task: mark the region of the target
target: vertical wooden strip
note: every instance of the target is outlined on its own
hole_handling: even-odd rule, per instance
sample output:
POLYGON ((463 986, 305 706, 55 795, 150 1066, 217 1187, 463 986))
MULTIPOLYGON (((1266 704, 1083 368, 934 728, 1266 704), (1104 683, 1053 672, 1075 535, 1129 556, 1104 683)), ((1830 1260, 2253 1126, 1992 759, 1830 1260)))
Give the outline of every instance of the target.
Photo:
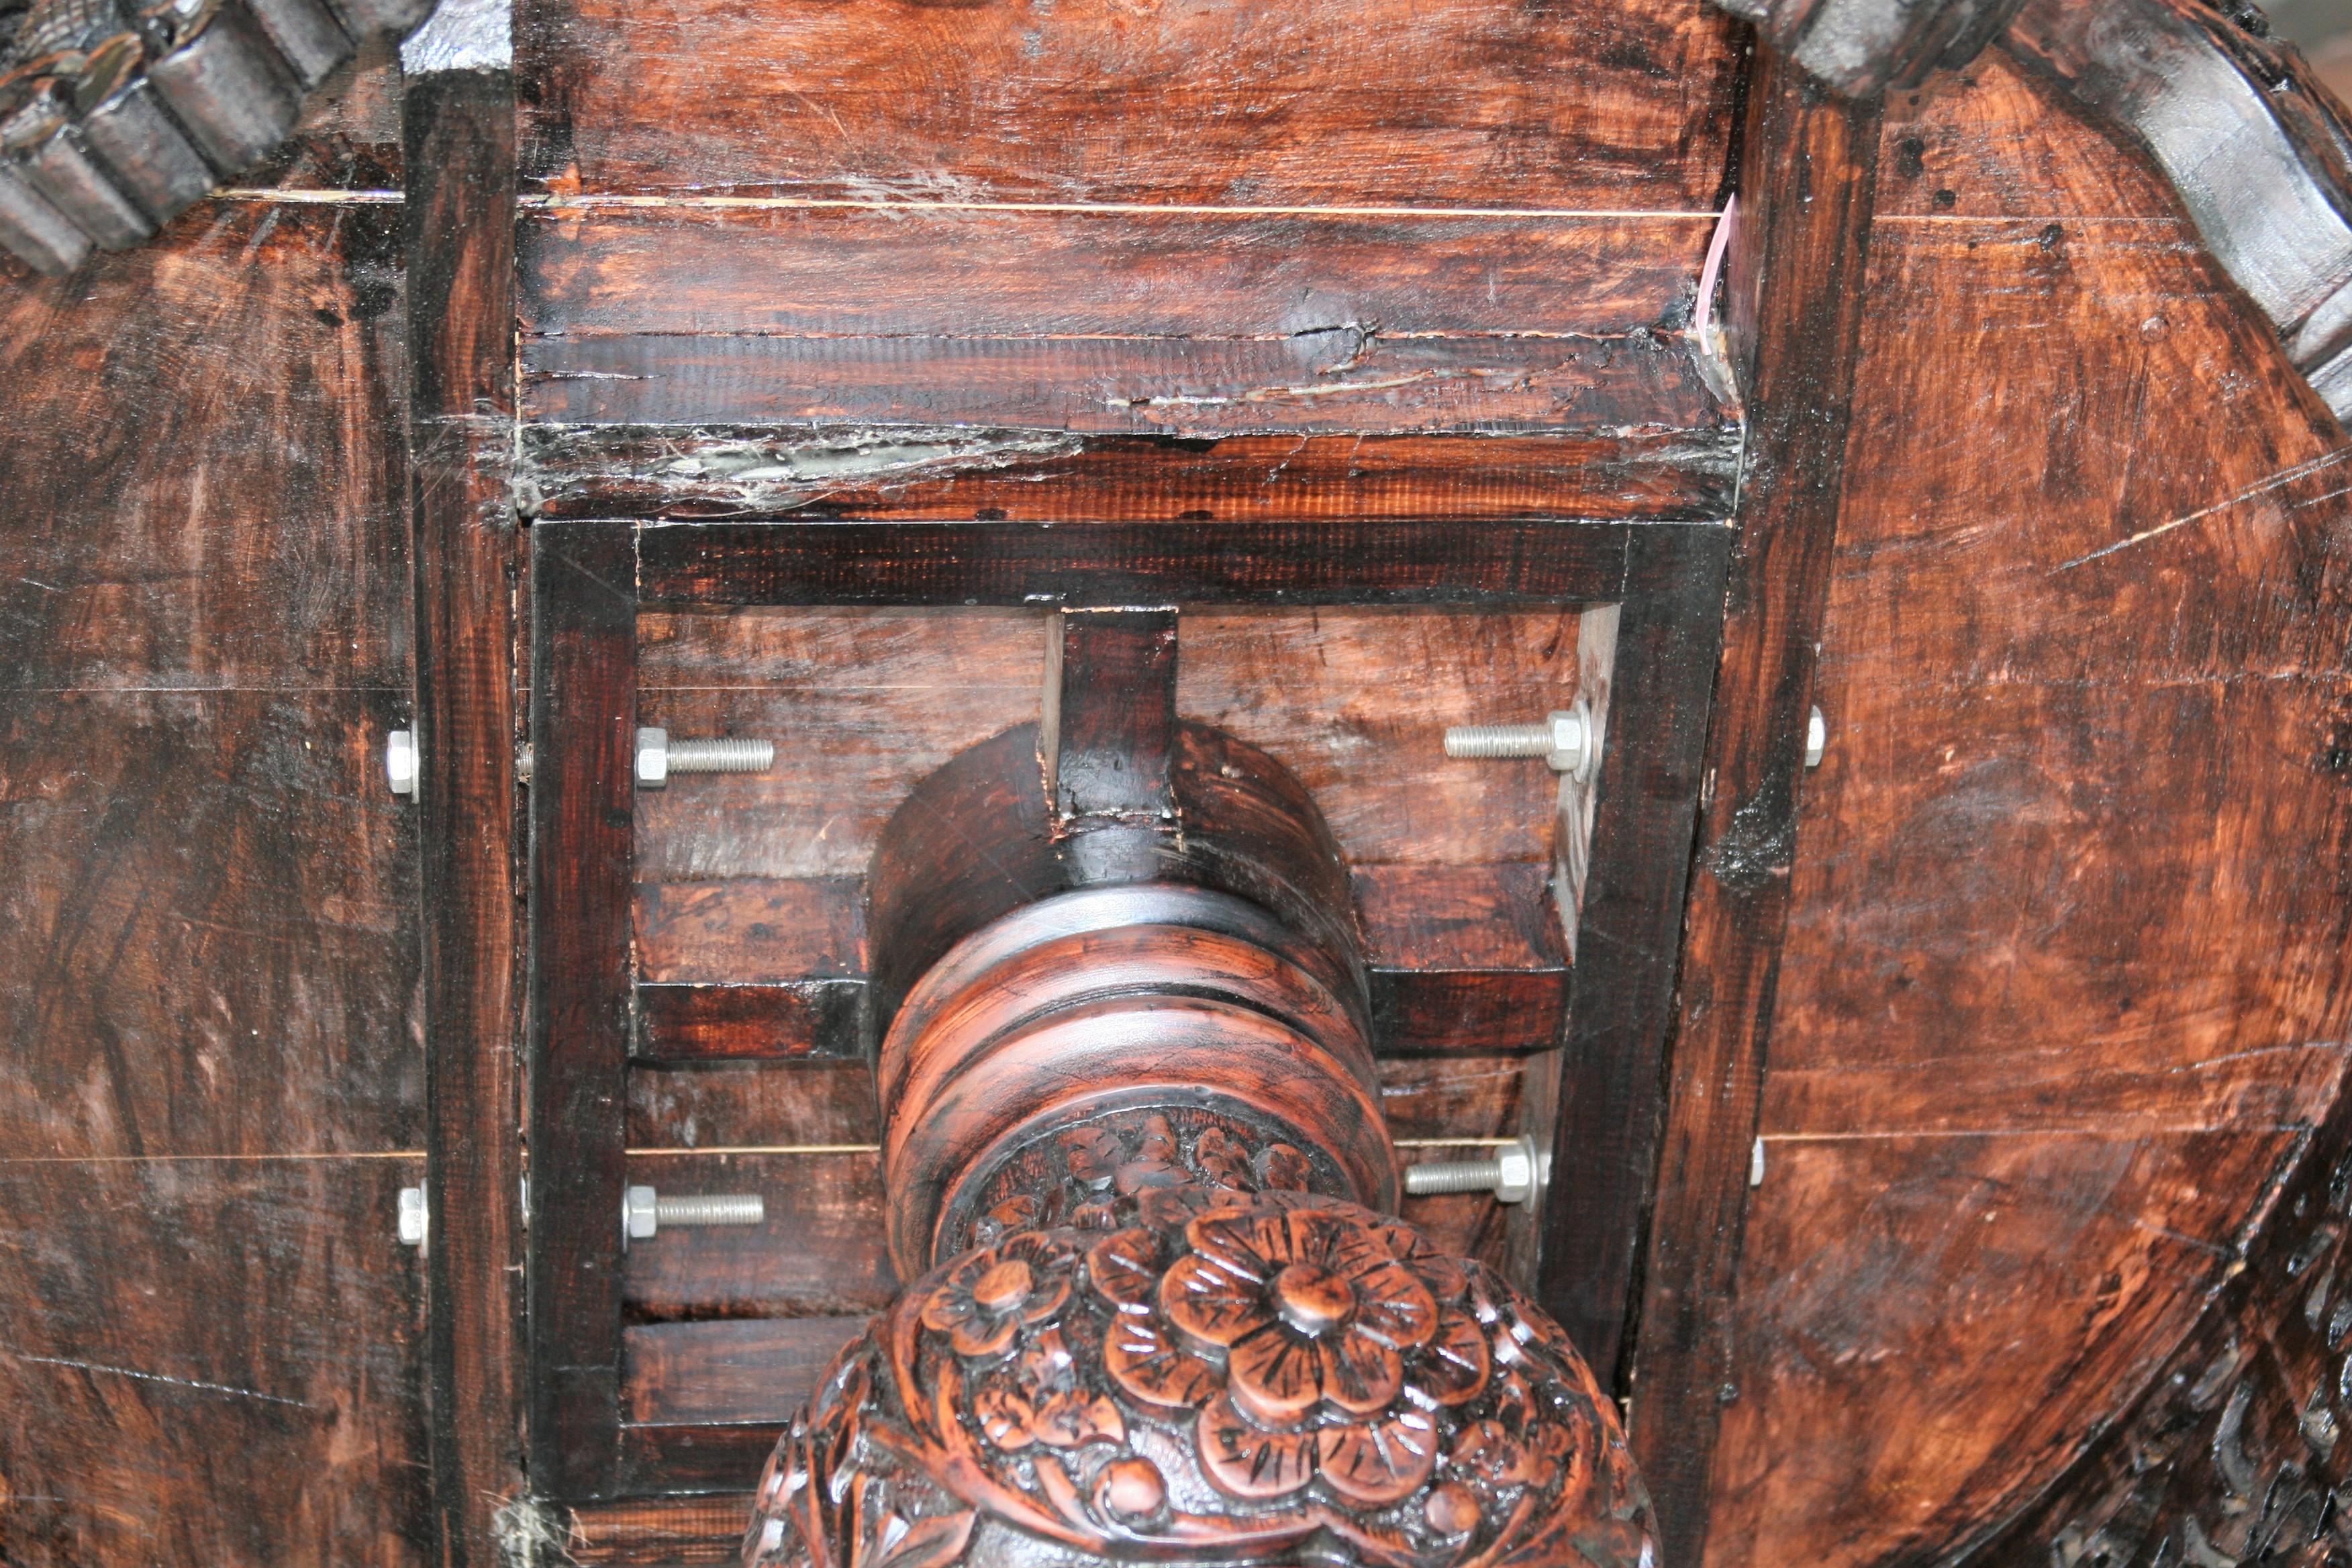
POLYGON ((1065 610, 1049 660, 1040 758, 1054 792, 1053 813, 1075 883, 1148 879, 1158 871, 1158 837, 1174 827, 1177 814, 1170 769, 1177 730, 1178 615, 1173 608, 1065 610))
POLYGON ((634 530, 627 523, 551 523, 533 530, 530 845, 530 1475, 534 1492, 563 1501, 609 1495, 617 1475, 622 1291, 620 1232, 632 979, 630 955, 636 660, 634 530))
POLYGON ((445 70, 411 77, 402 100, 407 189, 404 239, 412 380, 410 423, 416 652, 415 726, 421 741, 420 839, 430 1225, 427 1271, 433 1489, 441 1563, 449 1568, 499 1562, 492 1540, 494 1511, 520 1492, 519 1148, 513 1136, 520 1079, 515 1044, 516 900, 512 577, 516 529, 509 499, 515 213, 514 110, 509 72, 445 70))
POLYGON ((1628 594, 1620 612, 1609 708, 1614 730, 1605 736, 1582 902, 1564 1064, 1574 1083, 1549 1131, 1551 1171, 1544 1204, 1539 1295, 1605 1383, 1618 1373, 1641 1235, 1655 1176, 1664 1100, 1664 1058, 1718 637, 1731 530, 1636 530, 1632 542, 1628 594))
POLYGON ((1877 105, 1832 101, 1772 55, 1762 56, 1751 98, 1730 299, 1736 349, 1748 364, 1750 430, 1738 545, 1733 558, 1669 1066, 1666 1122, 1633 1357, 1632 1441, 1660 1510, 1668 1562, 1696 1564, 1704 1557, 1713 1457, 1722 1405, 1730 1399, 1730 1311, 1787 903, 1811 683, 1834 540, 1864 296, 1880 118, 1877 105))

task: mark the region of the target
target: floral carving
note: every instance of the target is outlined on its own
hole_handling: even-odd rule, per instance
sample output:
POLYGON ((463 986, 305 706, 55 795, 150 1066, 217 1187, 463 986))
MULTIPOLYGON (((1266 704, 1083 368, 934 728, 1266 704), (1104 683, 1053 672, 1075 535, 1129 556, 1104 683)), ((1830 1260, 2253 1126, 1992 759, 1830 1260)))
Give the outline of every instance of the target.
POLYGON ((1343 1190, 1336 1167, 1286 1142, 1279 1127, 1250 1125, 1235 1114, 1194 1107, 1116 1112, 1053 1133, 1004 1160, 970 1195, 951 1205, 944 1229, 950 1238, 987 1244, 1023 1228, 1064 1226, 1097 1231, 1118 1228, 1142 1215, 1165 1215, 1171 1194, 1239 1202, 1265 1191, 1337 1192, 1343 1190))
MULTIPOLYGON (((1353 1205, 1294 1191, 1244 1192, 1227 1184, 1138 1182, 1115 1229, 1014 1228, 928 1276, 845 1353, 824 1392, 772 1462, 746 1553, 751 1568, 947 1568, 950 1563, 1066 1562, 1070 1552, 1106 1560, 1287 1563, 1338 1549, 1377 1568, 1612 1568, 1654 1560, 1647 1506, 1611 1407, 1556 1326, 1484 1267, 1436 1255, 1412 1229, 1353 1205)), ((1080 1154, 1111 1174, 1166 1152, 1088 1143, 1080 1154)), ((1197 1138, 1176 1148, 1187 1170, 1199 1162, 1197 1138)))

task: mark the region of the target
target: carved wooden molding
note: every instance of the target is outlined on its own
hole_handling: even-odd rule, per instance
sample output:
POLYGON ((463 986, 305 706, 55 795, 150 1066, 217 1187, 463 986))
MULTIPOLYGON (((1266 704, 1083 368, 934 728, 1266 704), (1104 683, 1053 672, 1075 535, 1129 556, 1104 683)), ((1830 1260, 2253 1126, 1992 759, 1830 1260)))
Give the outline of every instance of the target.
MULTIPOLYGON (((1151 1561, 1368 1563, 1391 1567, 1646 1564, 1655 1560, 1647 1502, 1612 1406, 1555 1323, 1484 1267, 1434 1254, 1412 1228, 1356 1205, 1294 1192, 1256 1193, 1206 1182, 1111 1192, 1118 1228, 1015 1230, 925 1275, 843 1355, 768 1465, 745 1545, 746 1568, 941 1568, 953 1562, 1151 1561)), ((1172 1127, 1145 1136, 1174 1148, 1172 1127)))

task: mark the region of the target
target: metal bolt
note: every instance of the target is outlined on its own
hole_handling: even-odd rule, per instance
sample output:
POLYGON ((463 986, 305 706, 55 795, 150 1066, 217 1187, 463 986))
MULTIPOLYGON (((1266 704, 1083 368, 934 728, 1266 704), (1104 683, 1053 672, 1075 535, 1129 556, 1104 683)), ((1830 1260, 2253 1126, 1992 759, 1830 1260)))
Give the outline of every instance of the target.
POLYGON ((739 739, 689 740, 672 742, 664 728, 642 727, 636 731, 635 779, 639 789, 664 788, 670 775, 687 773, 758 773, 773 766, 774 748, 772 742, 739 739))
POLYGON ((1816 705, 1810 709, 1808 722, 1805 754, 1805 766, 1810 769, 1820 766, 1825 753, 1827 739, 1826 723, 1822 710, 1816 705))
POLYGON ((1544 722, 1532 724, 1450 727, 1444 733, 1444 754, 1458 759, 1543 758, 1554 771, 1589 781, 1599 758, 1600 740, 1589 703, 1580 698, 1570 710, 1552 712, 1544 722))
POLYGON ((622 1213, 624 1246, 630 1240, 653 1238, 662 1226, 757 1226, 765 1223, 764 1198, 760 1194, 661 1195, 652 1186, 631 1186, 626 1189, 622 1213))
POLYGON ((518 783, 528 785, 531 781, 534 760, 534 750, 527 742, 517 748, 515 763, 515 775, 518 783))
POLYGON ((428 1237, 429 1215, 425 1188, 422 1185, 400 1188, 398 1194, 397 1230, 398 1240, 404 1245, 424 1248, 428 1237))
POLYGON ((397 729, 389 732, 385 751, 385 768, 390 789, 394 795, 412 798, 417 794, 419 761, 415 731, 407 729, 397 729))
POLYGON ((1537 1161, 1533 1139, 1524 1135, 1509 1144, 1496 1148, 1492 1158, 1477 1161, 1430 1163, 1408 1166, 1405 1172, 1405 1194, 1411 1196, 1489 1192, 1502 1204, 1520 1204, 1532 1195, 1536 1186, 1537 1161))

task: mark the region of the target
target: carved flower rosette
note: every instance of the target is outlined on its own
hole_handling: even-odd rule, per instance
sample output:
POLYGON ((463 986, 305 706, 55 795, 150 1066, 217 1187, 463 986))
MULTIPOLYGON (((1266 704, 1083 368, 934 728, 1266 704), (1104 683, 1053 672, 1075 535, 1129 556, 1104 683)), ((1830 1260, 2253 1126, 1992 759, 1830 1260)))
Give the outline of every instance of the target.
POLYGON ((1118 1229, 1021 1228, 960 1257, 918 1283, 838 1359, 813 1406, 781 1444, 761 1482, 744 1560, 753 1568, 938 1568, 961 1561, 1009 1567, 1084 1560, 1364 1563, 1390 1568, 1645 1568, 1655 1560, 1648 1505, 1612 1411, 1559 1328, 1484 1266, 1438 1255, 1409 1226, 1329 1197, 1186 1185, 1145 1193, 1118 1229))

